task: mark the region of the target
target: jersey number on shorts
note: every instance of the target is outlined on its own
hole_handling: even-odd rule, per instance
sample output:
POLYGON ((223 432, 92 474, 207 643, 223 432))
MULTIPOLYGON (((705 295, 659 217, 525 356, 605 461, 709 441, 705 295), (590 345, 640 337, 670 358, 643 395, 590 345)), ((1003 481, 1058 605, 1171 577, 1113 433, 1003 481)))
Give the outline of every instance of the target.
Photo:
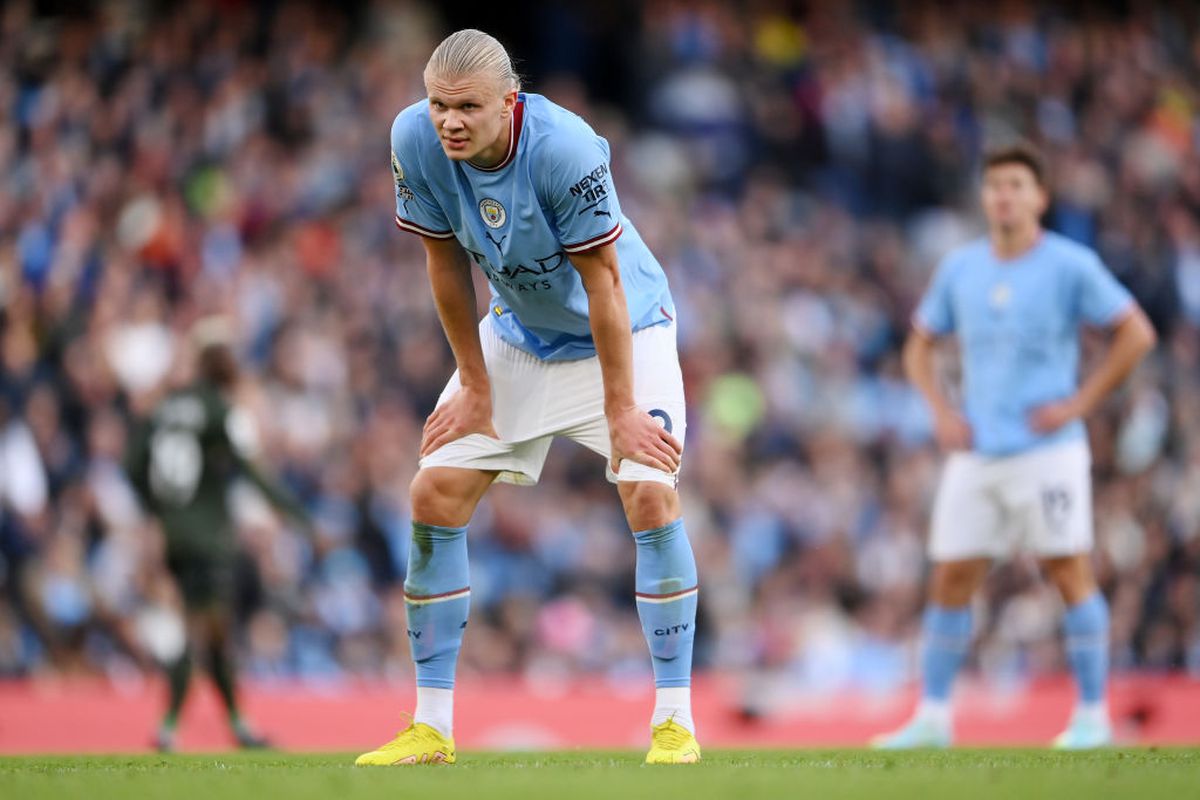
POLYGON ((197 490, 203 464, 203 457, 200 445, 193 433, 175 430, 160 430, 153 435, 151 443, 150 483, 155 495, 162 501, 179 506, 187 504, 192 498, 197 490))
POLYGON ((1047 487, 1042 490, 1042 507, 1045 523, 1050 530, 1057 532, 1062 531, 1070 517, 1072 506, 1072 497, 1070 491, 1064 487, 1047 487))

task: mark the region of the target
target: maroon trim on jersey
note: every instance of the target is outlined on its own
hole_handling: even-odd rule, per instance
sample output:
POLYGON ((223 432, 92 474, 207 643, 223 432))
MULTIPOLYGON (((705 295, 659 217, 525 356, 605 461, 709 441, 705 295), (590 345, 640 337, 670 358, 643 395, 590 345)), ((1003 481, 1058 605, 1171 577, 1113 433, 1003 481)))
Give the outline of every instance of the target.
POLYGON ((519 99, 516 104, 510 119, 510 138, 508 150, 500 163, 492 167, 482 167, 467 161, 474 168, 486 172, 493 172, 498 171, 509 165, 515 158, 520 135, 523 128, 523 117, 524 101, 519 99))
POLYGON ((395 224, 402 230, 429 238, 442 239, 449 239, 454 237, 453 231, 436 231, 429 229, 409 220, 404 219, 397 214, 395 216, 395 224))
POLYGON ((576 254, 608 244, 615 241, 623 233, 622 225, 619 221, 612 229, 600 235, 579 243, 570 245, 563 244, 563 250, 570 254, 576 254))

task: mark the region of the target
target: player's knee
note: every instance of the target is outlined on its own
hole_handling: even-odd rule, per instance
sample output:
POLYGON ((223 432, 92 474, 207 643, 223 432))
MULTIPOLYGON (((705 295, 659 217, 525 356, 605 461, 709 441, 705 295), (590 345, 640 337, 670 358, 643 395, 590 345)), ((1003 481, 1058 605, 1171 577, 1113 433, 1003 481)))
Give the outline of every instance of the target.
POLYGON ((430 470, 419 470, 410 485, 410 502, 413 521, 436 525, 446 524, 444 520, 453 502, 451 488, 445 478, 430 470))
POLYGON ((448 470, 422 469, 416 475, 410 485, 410 502, 413 521, 434 525, 440 525, 456 527, 466 523, 458 521, 463 517, 463 502, 465 493, 448 470))
POLYGON ((1085 555, 1077 555, 1043 560, 1041 565, 1044 573, 1048 579, 1058 590, 1068 605, 1073 605, 1086 599, 1096 591, 1097 585, 1089 557, 1085 555))
POLYGON ((674 489, 664 484, 651 481, 639 481, 619 483, 619 490, 629 524, 634 531, 647 530, 664 526, 679 518, 681 514, 678 496, 674 489))
POLYGON ((946 562, 935 565, 931 589, 931 601, 944 607, 955 608, 968 605, 980 581, 980 568, 973 562, 946 562))

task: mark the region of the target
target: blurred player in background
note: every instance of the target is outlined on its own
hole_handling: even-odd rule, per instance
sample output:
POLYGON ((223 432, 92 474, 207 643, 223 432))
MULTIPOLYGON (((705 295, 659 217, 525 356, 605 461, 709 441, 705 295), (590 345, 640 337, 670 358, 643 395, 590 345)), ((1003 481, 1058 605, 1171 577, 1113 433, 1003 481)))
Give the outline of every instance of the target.
POLYGON ((934 564, 923 628, 923 696, 915 715, 905 727, 875 742, 888 749, 952 744, 951 693, 953 681, 968 651, 972 633, 970 603, 994 559, 1007 556, 1019 545, 1033 553, 1065 602, 1066 653, 1080 693, 1069 727, 1054 741, 1059 748, 1087 748, 1110 744, 1113 735, 1106 705, 1109 614, 1090 565, 1093 537, 1089 448, 1083 421, 1126 377, 1156 341, 1147 317, 1091 250, 1042 228, 1039 220, 1049 204, 1041 163, 1035 151, 1018 144, 986 156, 981 199, 990 234, 946 256, 920 305, 904 353, 906 372, 932 408, 939 445, 949 452, 933 512, 929 551, 934 564), (962 352, 963 409, 957 408, 938 384, 933 355, 938 338, 957 334, 962 352), (1080 325, 1107 327, 1114 335, 1101 363, 1077 386, 1080 325))
POLYGON ((255 748, 269 745, 246 724, 238 710, 232 636, 237 540, 227 498, 231 482, 239 476, 249 479, 276 507, 294 517, 307 533, 311 527, 305 512, 289 494, 262 475, 248 457, 250 433, 228 405, 238 379, 238 369, 223 321, 211 318, 198 324, 193 336, 198 352, 196 381, 162 400, 133 436, 128 455, 129 474, 146 510, 160 521, 165 538, 167 567, 175 578, 184 606, 188 644, 166 670, 170 688, 169 707, 157 733, 156 745, 160 751, 174 751, 178 718, 187 693, 195 650, 205 654, 209 670, 225 704, 231 730, 240 747, 255 748))
POLYGON ((405 587, 408 626, 418 685, 415 719, 395 740, 357 759, 359 764, 453 763, 452 702, 456 663, 468 616, 469 590, 466 527, 482 495, 494 481, 535 484, 554 436, 571 438, 606 458, 636 542, 636 604, 651 654, 657 690, 648 763, 684 763, 700 760, 690 708, 690 675, 698 588, 696 568, 675 490, 686 423, 671 296, 661 267, 621 210, 609 172, 609 147, 581 118, 538 95, 522 93, 508 54, 493 37, 472 29, 450 35, 434 51, 424 73, 428 97, 399 113, 390 132, 398 227, 423 237, 434 301, 458 368, 424 427, 419 471, 411 486, 413 539, 405 587), (472 262, 485 273, 493 290, 487 314, 480 323, 471 273, 472 262))

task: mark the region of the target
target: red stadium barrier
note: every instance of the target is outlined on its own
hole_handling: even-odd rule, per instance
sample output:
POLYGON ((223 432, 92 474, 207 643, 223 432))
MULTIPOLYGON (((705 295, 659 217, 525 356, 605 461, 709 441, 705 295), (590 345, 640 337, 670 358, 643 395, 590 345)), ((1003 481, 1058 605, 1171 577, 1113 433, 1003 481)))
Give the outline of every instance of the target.
MULTIPOLYGON (((518 677, 470 681, 459 687, 455 738, 466 749, 555 749, 577 747, 643 747, 653 695, 648 689, 629 690, 601 680, 533 684, 518 677)), ((26 681, 0 683, 0 754, 148 751, 166 691, 157 681, 116 684, 103 681, 26 681)), ((776 691, 768 699, 770 714, 758 715, 741 709, 744 680, 729 676, 709 676, 696 681, 695 710, 703 744, 713 747, 857 746, 902 721, 915 700, 911 692, 885 696, 856 693, 813 695, 776 691)), ((411 708, 413 690, 408 684, 350 683, 327 686, 270 683, 246 685, 244 692, 246 714, 282 749, 312 751, 361 749, 384 740, 404 724, 400 712, 411 708)), ((1008 694, 978 683, 966 683, 958 695, 958 730, 961 743, 973 745, 1036 745, 1045 743, 1063 727, 1072 702, 1074 688, 1066 678, 1044 681, 1008 694)), ((1195 744, 1200 742, 1200 682, 1181 676, 1127 676, 1114 681, 1110 700, 1122 742, 1133 744, 1195 744)), ((197 686, 183 715, 179 737, 183 750, 224 750, 232 746, 215 693, 206 684, 197 686)))

